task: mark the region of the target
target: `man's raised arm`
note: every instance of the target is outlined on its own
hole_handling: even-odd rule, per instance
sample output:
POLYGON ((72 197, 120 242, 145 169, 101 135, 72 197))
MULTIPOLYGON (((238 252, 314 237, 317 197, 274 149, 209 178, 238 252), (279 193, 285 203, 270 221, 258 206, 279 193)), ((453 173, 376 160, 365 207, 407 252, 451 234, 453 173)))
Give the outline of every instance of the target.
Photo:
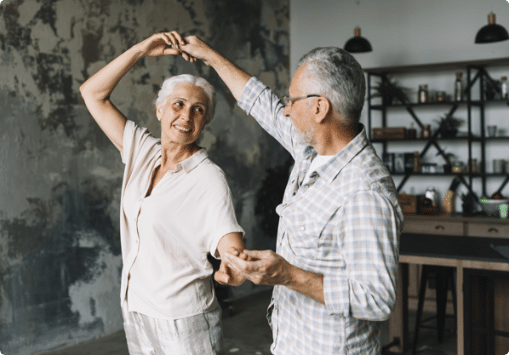
POLYGON ((205 64, 213 67, 231 91, 234 97, 238 100, 242 93, 245 86, 251 77, 250 75, 239 68, 220 54, 220 53, 213 49, 199 38, 195 36, 190 36, 185 38, 185 45, 180 44, 180 49, 189 54, 195 58, 203 60, 205 64))

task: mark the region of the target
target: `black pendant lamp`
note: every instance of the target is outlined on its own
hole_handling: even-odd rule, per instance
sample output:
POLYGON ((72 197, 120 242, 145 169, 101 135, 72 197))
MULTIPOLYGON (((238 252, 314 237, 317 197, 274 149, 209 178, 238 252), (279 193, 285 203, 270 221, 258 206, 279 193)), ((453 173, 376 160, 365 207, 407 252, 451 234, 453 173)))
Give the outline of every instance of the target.
POLYGON ((366 38, 362 37, 361 36, 361 30, 358 26, 354 30, 354 37, 350 38, 345 44, 344 49, 349 52, 352 53, 371 52, 372 50, 371 44, 369 42, 366 38))
POLYGON ((495 15, 492 11, 488 16, 488 24, 480 29, 477 34, 475 39, 475 43, 479 44, 496 42, 508 40, 509 39, 509 35, 506 29, 502 26, 495 23, 495 15))

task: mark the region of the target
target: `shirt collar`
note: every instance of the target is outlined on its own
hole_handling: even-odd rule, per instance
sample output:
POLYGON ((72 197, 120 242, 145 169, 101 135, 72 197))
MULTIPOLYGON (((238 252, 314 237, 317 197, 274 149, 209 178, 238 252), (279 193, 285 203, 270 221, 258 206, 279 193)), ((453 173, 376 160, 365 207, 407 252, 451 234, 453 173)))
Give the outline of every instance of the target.
POLYGON ((205 148, 202 148, 196 152, 191 156, 178 164, 177 163, 177 167, 179 164, 183 170, 187 173, 189 173, 195 168, 203 161, 208 158, 208 155, 205 148))
MULTIPOLYGON (((346 165, 362 150, 369 144, 366 134, 364 125, 359 123, 362 128, 360 133, 353 139, 327 163, 317 169, 317 173, 329 183, 331 183, 346 165)), ((309 146, 304 150, 305 159, 309 159, 317 155, 317 154, 313 147, 309 146)))

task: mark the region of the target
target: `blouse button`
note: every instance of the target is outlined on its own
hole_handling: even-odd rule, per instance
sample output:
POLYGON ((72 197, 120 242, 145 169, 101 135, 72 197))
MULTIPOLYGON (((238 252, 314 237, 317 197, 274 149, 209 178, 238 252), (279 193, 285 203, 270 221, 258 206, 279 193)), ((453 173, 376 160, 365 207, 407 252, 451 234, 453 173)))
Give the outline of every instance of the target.
POLYGON ((300 228, 301 231, 304 231, 305 229, 304 225, 303 227, 302 225, 300 228))

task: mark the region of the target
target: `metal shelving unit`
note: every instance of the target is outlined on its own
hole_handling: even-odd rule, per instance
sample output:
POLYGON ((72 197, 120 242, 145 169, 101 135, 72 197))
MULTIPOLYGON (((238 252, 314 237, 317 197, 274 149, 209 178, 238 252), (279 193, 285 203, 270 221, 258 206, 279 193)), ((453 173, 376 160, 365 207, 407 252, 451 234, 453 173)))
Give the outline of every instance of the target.
POLYGON ((505 177, 497 191, 502 191, 509 181, 509 173, 503 174, 486 173, 486 147, 490 142, 499 141, 509 141, 509 136, 499 137, 485 137, 485 111, 489 108, 485 106, 500 104, 509 104, 509 100, 486 100, 484 90, 485 81, 494 81, 488 72, 490 66, 509 66, 509 58, 502 58, 492 60, 448 63, 366 69, 369 98, 368 99, 368 136, 372 140, 372 130, 373 112, 379 111, 381 115, 381 127, 387 127, 387 119, 390 110, 398 108, 406 110, 407 113, 417 125, 418 129, 423 129, 423 124, 415 109, 423 110, 428 107, 443 108, 446 115, 453 115, 458 108, 466 105, 467 117, 466 122, 468 131, 466 137, 446 138, 439 138, 438 130, 427 139, 419 138, 408 140, 374 140, 373 143, 381 144, 383 153, 388 153, 388 143, 401 142, 416 142, 424 144, 419 153, 421 161, 431 147, 435 147, 438 152, 446 162, 451 163, 444 148, 450 141, 463 141, 468 152, 468 163, 472 158, 474 149, 480 149, 479 173, 471 173, 472 166, 468 166, 468 171, 460 174, 447 173, 427 174, 410 172, 402 174, 395 174, 403 177, 397 187, 398 193, 412 176, 457 176, 465 187, 476 196, 478 196, 473 189, 473 179, 481 179, 482 195, 486 195, 486 182, 489 177, 505 177), (373 80, 387 80, 392 75, 425 73, 443 71, 466 70, 467 73, 464 102, 441 102, 423 103, 403 102, 391 105, 374 103, 374 99, 371 94, 373 80), (479 135, 473 135, 473 124, 479 124, 479 135), (473 88, 477 88, 479 92, 479 98, 472 98, 473 88), (476 107, 479 112, 474 113, 476 107))

